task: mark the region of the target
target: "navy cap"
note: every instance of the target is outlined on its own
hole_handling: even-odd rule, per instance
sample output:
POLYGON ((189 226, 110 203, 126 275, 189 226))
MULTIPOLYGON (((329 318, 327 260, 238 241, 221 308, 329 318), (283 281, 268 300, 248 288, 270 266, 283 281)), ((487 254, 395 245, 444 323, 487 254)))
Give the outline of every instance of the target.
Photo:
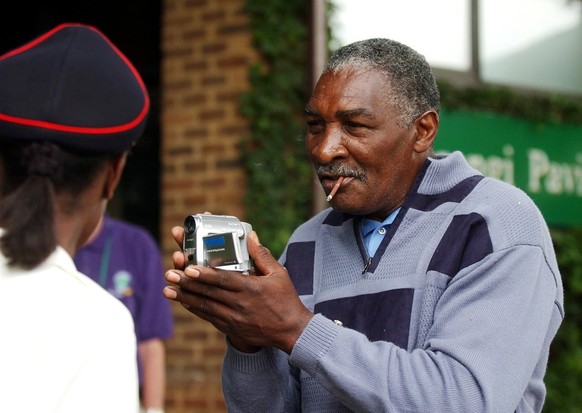
POLYGON ((25 45, 0 56, 0 139, 50 141, 75 149, 93 152, 120 153, 130 148, 143 133, 150 105, 147 90, 138 72, 131 63, 104 34, 94 27, 81 24, 68 23, 60 25, 25 45))

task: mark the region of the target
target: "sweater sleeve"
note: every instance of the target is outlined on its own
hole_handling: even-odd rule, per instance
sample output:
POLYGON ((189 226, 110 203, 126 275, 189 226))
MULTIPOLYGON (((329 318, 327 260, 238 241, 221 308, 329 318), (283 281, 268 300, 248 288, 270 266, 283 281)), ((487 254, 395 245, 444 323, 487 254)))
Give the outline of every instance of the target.
POLYGON ((422 346, 409 352, 389 342, 371 342, 362 334, 340 326, 320 315, 315 316, 301 335, 290 356, 290 363, 306 372, 348 408, 361 412, 395 411, 402 412, 437 411, 458 412, 503 412, 524 411, 517 407, 528 403, 521 400, 535 369, 541 369, 540 382, 546 367, 537 365, 541 354, 546 351, 562 318, 561 307, 555 302, 558 286, 541 249, 536 246, 518 246, 496 252, 456 275, 442 295, 434 310, 433 321, 422 346), (510 368, 512 374, 504 374, 510 368))
POLYGON ((224 396, 229 412, 233 413, 246 412, 259 412, 288 413, 300 411, 298 393, 298 383, 292 368, 289 364, 287 354, 274 348, 264 348, 256 353, 243 353, 234 348, 227 339, 227 349, 222 370, 222 384, 224 396))

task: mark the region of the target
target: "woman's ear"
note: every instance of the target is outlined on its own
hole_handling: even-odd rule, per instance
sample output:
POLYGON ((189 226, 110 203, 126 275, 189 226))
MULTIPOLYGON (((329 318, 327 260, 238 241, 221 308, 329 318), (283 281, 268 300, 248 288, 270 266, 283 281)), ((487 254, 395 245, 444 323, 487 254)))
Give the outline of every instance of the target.
POLYGON ((104 192, 103 197, 110 201, 113 196, 123 173, 126 162, 127 157, 127 153, 124 153, 111 159, 108 164, 107 174, 104 188, 104 192))
POLYGON ((414 148, 415 152, 419 153, 423 153, 432 148, 438 130, 439 122, 439 118, 437 112, 431 109, 426 112, 416 120, 414 126, 416 130, 416 134, 414 148))

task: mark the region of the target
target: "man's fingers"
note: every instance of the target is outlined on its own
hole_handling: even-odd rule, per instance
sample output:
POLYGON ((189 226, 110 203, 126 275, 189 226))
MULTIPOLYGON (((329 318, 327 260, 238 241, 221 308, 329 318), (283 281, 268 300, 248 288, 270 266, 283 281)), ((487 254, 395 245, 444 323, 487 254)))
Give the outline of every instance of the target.
POLYGON ((180 248, 182 248, 183 244, 184 230, 184 228, 180 226, 175 226, 171 228, 171 232, 174 239, 180 248))
POLYGON ((253 260, 258 275, 271 275, 277 270, 281 268, 281 266, 278 262, 272 255, 268 249, 262 245, 255 231, 252 231, 248 237, 248 244, 249 254, 253 260))
MULTIPOLYGON (((211 299, 207 296, 194 294, 174 285, 168 285, 163 290, 163 295, 168 299, 177 302, 193 314, 213 324, 218 329, 227 335, 229 331, 226 324, 223 320, 224 316, 222 314, 229 308, 222 303, 211 299)), ((206 294, 210 292, 207 288, 214 288, 207 285, 206 294)))
POLYGON ((245 289, 245 283, 249 282, 248 276, 235 272, 216 270, 211 268, 199 266, 189 266, 183 271, 176 269, 168 270, 165 274, 165 280, 174 285, 186 293, 208 296, 210 291, 216 291, 217 294, 213 294, 214 298, 221 300, 223 295, 227 295, 230 292, 239 292, 245 289))
POLYGON ((198 285, 192 282, 188 277, 184 276, 183 272, 172 270, 168 270, 165 275, 165 279, 172 284, 167 286, 162 291, 164 296, 168 299, 179 302, 186 308, 193 312, 193 306, 198 307, 201 299, 207 299, 199 294, 205 291, 208 293, 208 287, 202 284, 198 285))
POLYGON ((178 291, 176 287, 170 286, 166 286, 162 291, 163 294, 165 298, 172 300, 176 300, 178 296, 178 291))
POLYGON ((176 251, 172 253, 172 257, 174 268, 181 270, 185 268, 187 261, 185 256, 182 250, 182 244, 184 235, 184 231, 183 227, 177 226, 171 227, 171 232, 174 239, 178 245, 181 251, 176 251))
POLYGON ((186 309, 192 313, 208 321, 210 321, 207 314, 209 309, 209 303, 207 298, 188 293, 176 286, 166 286, 163 290, 163 294, 166 298, 179 303, 186 309))
POLYGON ((182 270, 185 268, 186 264, 186 258, 183 252, 181 251, 174 251, 172 254, 172 258, 175 270, 176 269, 182 270))

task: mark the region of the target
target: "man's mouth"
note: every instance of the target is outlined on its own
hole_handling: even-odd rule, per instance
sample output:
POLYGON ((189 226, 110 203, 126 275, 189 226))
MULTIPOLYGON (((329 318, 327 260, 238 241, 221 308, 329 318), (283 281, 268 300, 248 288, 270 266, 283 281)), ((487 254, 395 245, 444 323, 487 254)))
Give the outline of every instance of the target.
POLYGON ((341 188, 342 189, 350 182, 358 178, 350 176, 323 176, 319 178, 322 186, 327 193, 328 191, 328 195, 326 199, 329 203, 341 188))
POLYGON ((365 172, 339 164, 331 164, 327 165, 320 165, 315 169, 323 188, 328 194, 326 199, 329 203, 337 193, 338 191, 342 190, 347 184, 353 180, 358 179, 362 181, 366 180, 365 172))

